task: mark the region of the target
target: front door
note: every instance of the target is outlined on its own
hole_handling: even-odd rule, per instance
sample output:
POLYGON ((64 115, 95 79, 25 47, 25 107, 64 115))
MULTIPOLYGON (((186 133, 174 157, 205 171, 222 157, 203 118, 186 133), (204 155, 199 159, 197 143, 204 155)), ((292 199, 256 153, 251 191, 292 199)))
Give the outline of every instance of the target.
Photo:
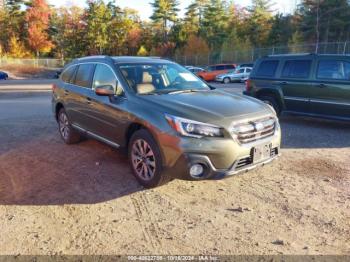
POLYGON ((311 90, 312 84, 310 81, 312 64, 313 61, 310 59, 295 59, 293 60, 288 60, 284 61, 284 63, 280 78, 275 84, 279 86, 282 89, 284 97, 286 110, 289 111, 309 113, 309 97, 311 96, 312 88, 311 90))
POLYGON ((89 109, 89 125, 88 130, 96 135, 115 143, 120 144, 124 139, 122 132, 122 125, 127 121, 123 121, 125 114, 123 108, 125 108, 127 103, 116 76, 112 69, 107 64, 97 64, 92 82, 92 88, 88 96, 90 100, 89 109), (101 87, 105 88, 112 87, 116 95, 111 97, 105 96, 100 96, 95 93, 96 87, 101 87))

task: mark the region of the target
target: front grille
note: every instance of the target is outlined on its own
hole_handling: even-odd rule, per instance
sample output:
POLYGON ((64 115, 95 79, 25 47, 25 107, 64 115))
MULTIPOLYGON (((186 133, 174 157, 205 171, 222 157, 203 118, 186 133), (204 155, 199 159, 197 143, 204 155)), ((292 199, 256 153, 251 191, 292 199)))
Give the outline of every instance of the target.
POLYGON ((233 133, 241 144, 244 144, 249 143, 263 139, 273 135, 275 132, 276 124, 276 120, 272 117, 268 117, 270 118, 266 118, 253 121, 246 123, 242 123, 235 126, 234 127, 232 131, 233 133))
MULTIPOLYGON (((248 166, 252 164, 253 164, 253 155, 254 149, 253 147, 250 154, 251 155, 238 160, 235 165, 235 170, 238 170, 243 169, 248 166)), ((277 156, 279 152, 278 151, 278 147, 271 149, 270 154, 271 158, 273 158, 277 156)))
POLYGON ((244 158, 239 160, 236 165, 236 169, 239 169, 248 165, 252 164, 252 160, 253 161, 251 156, 244 158))

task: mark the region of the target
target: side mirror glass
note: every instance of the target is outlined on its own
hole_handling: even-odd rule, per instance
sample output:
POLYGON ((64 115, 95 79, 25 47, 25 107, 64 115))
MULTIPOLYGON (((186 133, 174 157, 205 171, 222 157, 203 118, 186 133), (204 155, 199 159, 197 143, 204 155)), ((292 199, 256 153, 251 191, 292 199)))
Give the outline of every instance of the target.
POLYGON ((100 86, 96 87, 95 92, 97 95, 102 96, 111 96, 115 95, 115 93, 114 89, 112 85, 103 85, 105 86, 100 86))

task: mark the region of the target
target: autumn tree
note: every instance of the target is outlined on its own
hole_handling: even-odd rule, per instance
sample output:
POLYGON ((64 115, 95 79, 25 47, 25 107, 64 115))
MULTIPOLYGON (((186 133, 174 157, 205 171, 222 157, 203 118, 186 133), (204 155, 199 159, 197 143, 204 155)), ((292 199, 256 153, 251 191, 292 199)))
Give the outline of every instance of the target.
POLYGON ((24 43, 19 41, 16 36, 13 35, 10 39, 9 42, 9 50, 8 55, 12 58, 27 58, 31 57, 31 53, 28 51, 24 45, 24 43))
POLYGON ((26 21, 28 25, 28 42, 31 49, 35 52, 37 57, 39 57, 40 53, 46 53, 50 52, 53 47, 53 45, 49 38, 49 36, 47 32, 49 25, 50 9, 45 0, 34 0, 29 3, 29 7, 26 13, 26 21))

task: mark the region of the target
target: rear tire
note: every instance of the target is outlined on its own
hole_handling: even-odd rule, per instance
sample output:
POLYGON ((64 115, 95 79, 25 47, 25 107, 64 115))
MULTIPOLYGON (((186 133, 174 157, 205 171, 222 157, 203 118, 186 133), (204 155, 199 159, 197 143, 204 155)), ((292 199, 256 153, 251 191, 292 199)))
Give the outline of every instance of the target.
POLYGON ((151 188, 163 185, 170 181, 172 179, 168 175, 163 172, 164 171, 161 154, 158 146, 151 134, 145 129, 140 129, 133 134, 130 140, 128 147, 128 155, 130 164, 134 175, 140 184, 146 188, 151 188))
POLYGON ((57 118, 59 129, 60 134, 63 140, 66 144, 73 144, 77 143, 81 141, 81 136, 79 132, 74 129, 69 121, 69 120, 64 108, 61 108, 58 113, 57 118))
POLYGON ((274 109, 278 117, 279 115, 280 117, 281 112, 281 108, 279 104, 275 98, 276 97, 265 95, 267 96, 263 96, 259 97, 259 99, 268 104, 272 106, 274 109))

